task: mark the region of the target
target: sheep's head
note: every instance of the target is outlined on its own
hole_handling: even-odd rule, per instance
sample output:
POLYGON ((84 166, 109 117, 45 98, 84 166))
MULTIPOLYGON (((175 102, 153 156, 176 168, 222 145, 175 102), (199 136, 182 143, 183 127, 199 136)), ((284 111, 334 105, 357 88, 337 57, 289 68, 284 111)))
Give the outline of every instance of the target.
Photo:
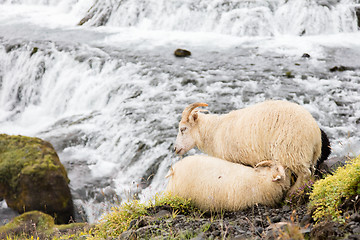
POLYGON ((182 118, 179 124, 179 129, 176 141, 174 150, 176 154, 182 155, 184 154, 195 146, 195 140, 193 137, 192 133, 196 127, 196 126, 198 122, 198 110, 195 110, 195 108, 208 106, 208 104, 204 103, 194 103, 192 104, 191 104, 185 108, 182 114, 182 118))

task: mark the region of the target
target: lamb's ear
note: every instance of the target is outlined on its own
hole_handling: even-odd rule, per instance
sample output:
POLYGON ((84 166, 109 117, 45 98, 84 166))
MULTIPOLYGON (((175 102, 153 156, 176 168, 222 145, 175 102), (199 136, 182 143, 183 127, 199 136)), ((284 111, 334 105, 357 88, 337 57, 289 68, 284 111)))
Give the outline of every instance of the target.
POLYGON ((273 161, 269 160, 265 160, 265 161, 260 162, 254 166, 256 167, 254 168, 265 167, 269 167, 273 166, 273 161))
POLYGON ((276 174, 275 177, 274 175, 272 181, 274 182, 279 181, 283 178, 282 177, 280 174, 276 174))

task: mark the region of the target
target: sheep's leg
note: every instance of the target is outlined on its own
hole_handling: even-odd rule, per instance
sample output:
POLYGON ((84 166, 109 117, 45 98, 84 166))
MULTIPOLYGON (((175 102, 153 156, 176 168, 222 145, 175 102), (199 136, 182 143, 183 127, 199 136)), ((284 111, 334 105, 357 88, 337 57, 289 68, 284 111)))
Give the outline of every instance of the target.
POLYGON ((305 171, 301 171, 301 173, 297 174, 297 179, 293 186, 290 188, 287 195, 289 196, 293 193, 296 193, 300 187, 301 187, 306 184, 305 183, 311 179, 311 172, 309 168, 307 168, 303 170, 305 171))

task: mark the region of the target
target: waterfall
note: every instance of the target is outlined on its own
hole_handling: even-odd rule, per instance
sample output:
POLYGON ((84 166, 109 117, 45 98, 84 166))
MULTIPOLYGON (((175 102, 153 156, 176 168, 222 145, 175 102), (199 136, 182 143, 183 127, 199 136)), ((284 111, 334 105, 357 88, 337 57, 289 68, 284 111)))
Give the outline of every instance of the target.
MULTIPOLYGON (((211 113, 224 113, 269 99, 284 99, 298 103, 308 109, 332 140, 334 156, 360 154, 360 139, 356 133, 360 122, 360 67, 359 63, 360 49, 357 13, 360 1, 350 0, 332 1, 298 0, 251 1, 241 0, 181 0, 92 0, 0 0, 0 133, 28 135, 43 138, 53 144, 69 174, 71 188, 75 204, 90 223, 98 220, 102 212, 108 210, 112 205, 134 197, 143 200, 164 189, 166 182, 164 178, 171 164, 178 160, 172 151, 182 110, 187 104, 200 101, 208 103, 211 113), (192 52, 192 57, 181 59, 173 57, 174 50, 179 47, 186 48, 192 52), (344 72, 329 72, 330 67, 344 65, 350 69, 344 72), (305 52, 311 54, 310 58, 300 57, 305 52)), ((194 149, 189 154, 200 152, 194 149)))
POLYGON ((173 0, 140 0, 106 1, 98 0, 83 21, 87 25, 98 26, 103 25, 110 26, 131 27, 152 30, 191 31, 214 32, 239 36, 275 36, 280 34, 309 35, 328 33, 353 32, 358 30, 356 10, 360 3, 354 0, 332 1, 300 0, 273 0, 269 1, 257 0, 229 0, 225 1, 213 0, 187 0, 183 1, 173 0))

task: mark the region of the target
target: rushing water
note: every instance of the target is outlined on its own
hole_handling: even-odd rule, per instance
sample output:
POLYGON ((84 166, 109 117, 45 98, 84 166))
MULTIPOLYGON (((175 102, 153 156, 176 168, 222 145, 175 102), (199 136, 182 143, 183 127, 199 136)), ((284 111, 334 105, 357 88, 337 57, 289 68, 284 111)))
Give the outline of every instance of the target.
POLYGON ((171 152, 177 132, 177 125, 183 108, 190 103, 200 101, 208 103, 210 112, 223 113, 269 99, 285 99, 301 104, 311 112, 332 142, 333 156, 354 155, 360 154, 360 35, 358 23, 360 4, 358 0, 287 0, 260 1, 232 0, 105 0, 92 1, 86 0, 0 0, 0 132, 40 137, 53 143, 68 172, 75 204, 92 223, 112 204, 137 196, 144 200, 163 189, 166 183, 164 177, 169 167, 178 158, 171 152), (176 48, 185 48, 193 52, 190 58, 174 58, 173 53, 176 48), (347 71, 329 71, 332 67, 342 65, 348 67, 347 71), (310 53, 310 58, 302 57, 303 53, 310 53))

